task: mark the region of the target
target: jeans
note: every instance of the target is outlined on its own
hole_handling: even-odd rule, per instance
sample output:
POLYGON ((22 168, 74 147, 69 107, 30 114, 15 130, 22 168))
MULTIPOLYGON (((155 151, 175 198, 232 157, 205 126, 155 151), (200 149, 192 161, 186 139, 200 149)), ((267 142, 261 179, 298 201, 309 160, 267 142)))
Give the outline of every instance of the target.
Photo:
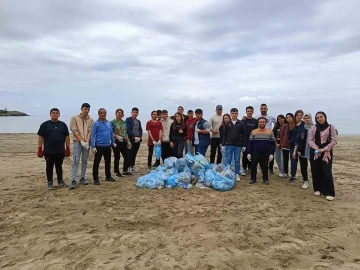
POLYGON ((93 180, 99 180, 99 175, 98 171, 99 169, 99 165, 101 161, 102 157, 104 157, 105 163, 105 172, 106 178, 110 178, 111 176, 110 168, 111 166, 111 146, 104 147, 98 146, 96 146, 97 151, 95 154, 95 156, 93 166, 93 180))
POLYGON ((216 161, 216 165, 217 164, 221 163, 222 158, 222 154, 220 146, 221 143, 220 138, 211 138, 211 144, 210 163, 215 163, 215 160, 216 152, 218 153, 216 161))
POLYGON ((83 147, 82 146, 80 142, 76 141, 74 141, 73 148, 73 153, 72 172, 72 181, 76 181, 77 174, 78 170, 78 166, 81 158, 81 178, 85 178, 86 171, 87 167, 87 162, 90 150, 83 147))
POLYGON ((310 161, 312 177, 313 186, 314 192, 319 191, 322 195, 327 196, 331 196, 335 197, 334 180, 333 182, 332 168, 333 156, 332 152, 330 152, 331 156, 331 158, 328 163, 322 160, 323 156, 319 157, 318 159, 314 160, 314 151, 312 148, 310 151, 310 161))
POLYGON ((296 175, 298 159, 298 155, 296 155, 296 158, 293 158, 294 147, 292 145, 290 148, 290 153, 291 169, 291 177, 295 177, 296 175))
POLYGON ((206 153, 208 146, 203 146, 195 145, 195 153, 199 153, 203 155, 204 157, 206 154, 206 153))
POLYGON ((114 155, 114 173, 120 173, 120 168, 119 170, 120 164, 120 154, 122 155, 124 160, 123 163, 123 172, 127 172, 129 167, 129 150, 127 147, 127 142, 123 141, 123 142, 116 140, 115 142, 117 146, 116 147, 112 147, 114 155))
POLYGON ((289 171, 289 165, 290 151, 287 149, 282 149, 283 159, 283 170, 284 174, 288 175, 289 171))
POLYGON ((192 140, 188 140, 190 139, 186 140, 185 147, 185 155, 188 151, 189 152, 193 155, 195 155, 195 148, 192 144, 192 140))
POLYGON ((130 167, 134 167, 135 165, 137 154, 140 147, 140 142, 136 143, 135 140, 132 139, 130 140, 132 147, 129 152, 129 163, 130 167))
POLYGON ((284 167, 283 156, 282 149, 280 148, 276 148, 275 155, 275 160, 277 164, 279 169, 279 173, 283 173, 284 171, 284 167))
POLYGON ((48 183, 52 183, 53 181, 53 171, 54 165, 56 172, 58 181, 63 180, 63 172, 62 168, 63 160, 65 156, 65 154, 45 154, 46 166, 46 174, 48 183))
POLYGON ((227 164, 231 164, 232 162, 233 155, 234 155, 235 163, 235 173, 238 174, 240 173, 240 156, 242 148, 243 147, 237 146, 226 145, 226 150, 227 164))
POLYGON ((269 158, 269 154, 267 153, 259 153, 255 152, 252 154, 251 169, 251 180, 255 180, 256 182, 257 170, 257 166, 259 162, 263 173, 263 181, 268 181, 268 174, 269 158))

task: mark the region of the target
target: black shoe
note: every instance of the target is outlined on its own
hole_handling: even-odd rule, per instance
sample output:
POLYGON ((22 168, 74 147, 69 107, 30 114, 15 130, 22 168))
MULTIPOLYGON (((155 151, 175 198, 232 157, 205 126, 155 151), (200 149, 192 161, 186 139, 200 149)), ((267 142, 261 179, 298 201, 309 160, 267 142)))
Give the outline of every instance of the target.
POLYGON ((292 183, 297 179, 295 177, 291 177, 289 180, 290 183, 292 183))
POLYGON ((269 170, 269 174, 273 175, 274 173, 274 171, 273 170, 269 170))
POLYGON ((250 179, 249 184, 253 184, 256 183, 256 180, 251 180, 250 179))
POLYGON ((88 185, 88 182, 84 179, 86 178, 81 178, 80 181, 80 185, 88 185))
POLYGON ((130 172, 123 172, 122 175, 125 176, 131 176, 134 175, 130 172))
POLYGON ((119 178, 122 178, 124 176, 120 173, 121 172, 115 174, 115 176, 119 178))
POLYGON ((68 187, 68 186, 64 180, 58 180, 58 186, 63 187, 68 187))
POLYGON ((100 185, 100 181, 98 180, 94 180, 94 185, 100 185))
POLYGON ((107 177, 105 181, 115 182, 115 179, 111 177, 108 178, 107 177))
POLYGON ((268 180, 264 180, 263 182, 265 185, 269 185, 269 181, 268 180))

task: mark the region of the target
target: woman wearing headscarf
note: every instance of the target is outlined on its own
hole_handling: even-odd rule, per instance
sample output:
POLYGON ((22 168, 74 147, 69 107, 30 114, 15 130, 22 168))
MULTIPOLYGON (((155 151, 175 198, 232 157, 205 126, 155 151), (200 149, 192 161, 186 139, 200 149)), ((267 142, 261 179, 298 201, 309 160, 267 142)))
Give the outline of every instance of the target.
POLYGON ((320 111, 315 116, 316 125, 311 128, 309 136, 310 154, 310 160, 312 177, 313 181, 314 195, 316 196, 325 195, 327 200, 332 201, 335 196, 335 192, 333 178, 332 173, 333 151, 332 151, 337 142, 337 133, 335 128, 333 125, 329 125, 327 121, 327 117, 325 113, 320 111))
POLYGON ((304 125, 300 126, 295 140, 295 147, 293 155, 293 158, 299 157, 301 172, 303 179, 303 183, 302 188, 306 190, 309 186, 308 177, 308 161, 310 158, 310 151, 309 138, 310 138, 309 134, 313 125, 314 125, 312 121, 312 115, 309 113, 305 113, 303 120, 304 120, 304 125))

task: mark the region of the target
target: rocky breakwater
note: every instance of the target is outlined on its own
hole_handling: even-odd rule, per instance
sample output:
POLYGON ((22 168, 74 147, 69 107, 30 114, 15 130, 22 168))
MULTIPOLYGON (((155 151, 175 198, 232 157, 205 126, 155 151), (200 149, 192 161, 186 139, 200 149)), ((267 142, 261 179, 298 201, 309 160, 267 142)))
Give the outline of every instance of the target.
POLYGON ((29 116, 29 115, 23 112, 17 111, 8 111, 0 110, 0 116, 29 116))

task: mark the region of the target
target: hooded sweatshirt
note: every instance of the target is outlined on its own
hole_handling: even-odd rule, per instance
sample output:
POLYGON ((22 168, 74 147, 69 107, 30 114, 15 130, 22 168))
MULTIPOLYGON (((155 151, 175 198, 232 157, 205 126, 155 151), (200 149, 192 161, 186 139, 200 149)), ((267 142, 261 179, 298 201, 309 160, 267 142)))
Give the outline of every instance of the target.
MULTIPOLYGON (((79 134, 83 141, 86 141, 88 137, 89 134, 91 134, 91 129, 94 122, 94 121, 89 115, 85 118, 83 118, 82 119, 81 114, 74 116, 71 118, 70 125, 70 129, 71 131, 74 135, 79 134)), ((75 137, 77 136, 73 136, 73 141, 77 141, 79 140, 75 137)))
MULTIPOLYGON (((309 137, 310 131, 313 125, 314 125, 312 121, 310 121, 312 122, 308 125, 305 124, 300 127, 299 127, 295 142, 295 148, 296 146, 298 152, 300 152, 302 157, 304 157, 308 159, 310 159, 310 152, 309 137)), ((312 118, 312 117, 311 113, 307 113, 303 115, 305 116, 309 116, 311 120, 312 118)))
POLYGON ((163 132, 162 141, 165 142, 170 142, 170 136, 169 138, 170 133, 170 129, 171 125, 173 122, 173 120, 168 117, 166 120, 161 119, 161 121, 163 128, 163 132))

